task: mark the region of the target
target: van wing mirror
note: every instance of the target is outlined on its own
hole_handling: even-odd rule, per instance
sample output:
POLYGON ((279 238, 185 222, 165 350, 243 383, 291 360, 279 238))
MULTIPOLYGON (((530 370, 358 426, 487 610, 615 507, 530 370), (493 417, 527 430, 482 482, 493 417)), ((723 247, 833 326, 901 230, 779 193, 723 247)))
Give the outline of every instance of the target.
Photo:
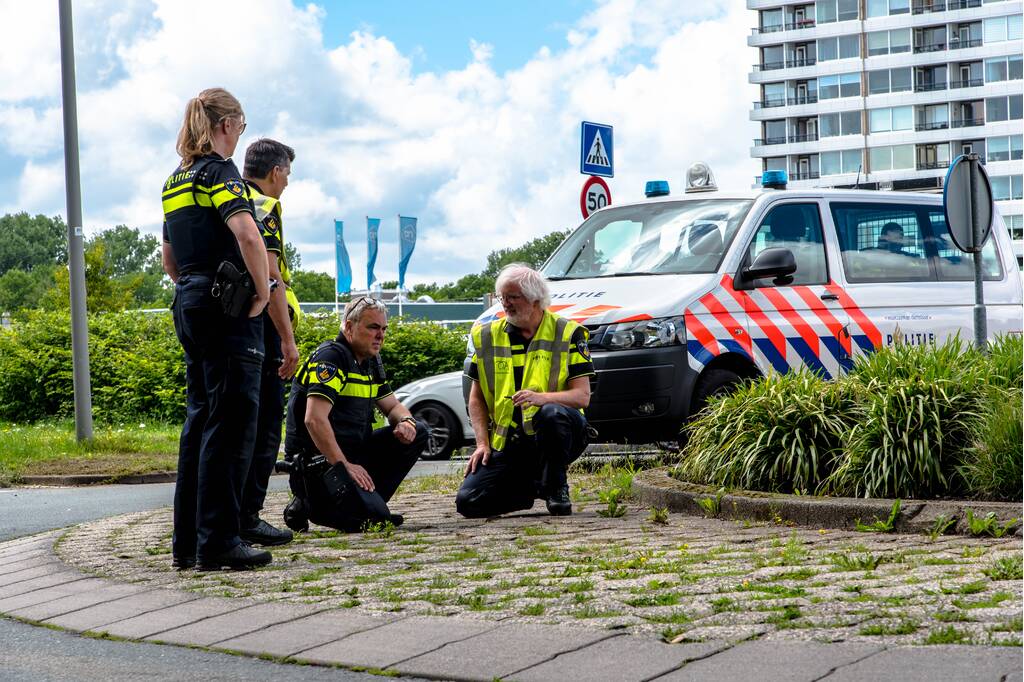
POLYGON ((793 252, 786 248, 775 247, 763 250, 756 256, 751 264, 742 270, 743 280, 750 281, 765 278, 774 278, 783 277, 793 274, 797 268, 793 252))

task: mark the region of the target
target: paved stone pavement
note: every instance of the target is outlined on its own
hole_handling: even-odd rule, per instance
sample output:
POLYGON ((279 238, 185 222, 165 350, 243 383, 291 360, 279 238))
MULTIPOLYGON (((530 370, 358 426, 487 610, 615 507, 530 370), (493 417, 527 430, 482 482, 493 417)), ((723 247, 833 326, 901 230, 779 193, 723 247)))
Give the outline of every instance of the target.
MULTIPOLYGON (((620 519, 598 516, 598 503, 586 501, 568 518, 550 518, 542 508, 493 520, 464 520, 454 514, 450 494, 402 493, 391 505, 408 519, 400 529, 379 528, 348 536, 321 528, 274 552, 273 566, 252 573, 171 571, 169 510, 131 514, 0 544, 0 614, 80 631, 355 668, 371 668, 435 679, 599 680, 700 679, 875 679, 899 675, 900 680, 1021 680, 1021 539, 860 533, 673 515, 660 524, 632 503, 620 519)), ((287 497, 271 495, 267 518, 278 518, 287 497)))

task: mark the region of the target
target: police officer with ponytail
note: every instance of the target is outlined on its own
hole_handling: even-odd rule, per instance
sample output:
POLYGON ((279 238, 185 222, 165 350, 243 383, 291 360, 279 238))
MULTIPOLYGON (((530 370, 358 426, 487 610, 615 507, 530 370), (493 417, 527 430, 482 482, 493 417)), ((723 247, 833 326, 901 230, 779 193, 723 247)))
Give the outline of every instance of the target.
POLYGON ((247 124, 239 101, 223 88, 210 88, 188 102, 176 149, 182 161, 163 185, 164 236, 161 254, 165 271, 176 285, 172 310, 176 333, 184 351, 187 387, 186 419, 180 436, 171 563, 180 570, 198 565, 199 570, 248 569, 271 563, 271 553, 251 547, 240 540, 239 515, 242 489, 253 453, 264 346, 261 315, 270 298, 267 255, 246 186, 231 157, 247 124))

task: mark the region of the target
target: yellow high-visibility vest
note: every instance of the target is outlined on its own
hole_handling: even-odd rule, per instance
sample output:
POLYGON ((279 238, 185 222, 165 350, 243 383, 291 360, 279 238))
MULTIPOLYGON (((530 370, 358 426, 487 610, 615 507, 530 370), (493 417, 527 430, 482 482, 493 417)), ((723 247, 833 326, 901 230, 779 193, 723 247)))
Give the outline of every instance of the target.
MULTIPOLYGON (((507 322, 504 318, 474 326, 471 332, 480 384, 492 421, 490 428, 490 442, 493 450, 502 450, 508 437, 514 428, 513 417, 515 409, 510 397, 516 392, 513 363, 523 362, 522 389, 544 392, 564 390, 568 382, 569 360, 573 335, 580 324, 545 310, 543 318, 535 334, 530 340, 525 355, 512 356, 512 346, 506 327, 507 322)), ((540 408, 523 405, 522 409, 523 429, 527 435, 534 435, 532 420, 540 408)))

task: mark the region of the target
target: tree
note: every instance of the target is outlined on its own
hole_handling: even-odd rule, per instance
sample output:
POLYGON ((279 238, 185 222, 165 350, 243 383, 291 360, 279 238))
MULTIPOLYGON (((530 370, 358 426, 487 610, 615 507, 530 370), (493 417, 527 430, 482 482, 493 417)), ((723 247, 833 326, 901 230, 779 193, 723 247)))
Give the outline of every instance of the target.
POLYGON ((334 301, 335 295, 335 281, 333 277, 325 273, 298 270, 292 272, 292 280, 291 284, 300 302, 317 302, 334 301))
POLYGON ((12 269, 30 271, 39 266, 51 267, 55 264, 63 264, 67 262, 67 226, 60 217, 49 218, 42 215, 31 217, 25 212, 15 214, 0 216, 0 275, 12 269))
MULTIPOLYGON (((89 245, 84 252, 86 289, 87 299, 86 304, 88 312, 122 311, 133 303, 135 291, 138 287, 142 277, 141 273, 120 278, 113 277, 113 268, 107 261, 103 242, 94 240, 89 245)), ((68 268, 64 267, 56 270, 54 277, 56 285, 48 290, 43 298, 44 307, 54 309, 66 310, 70 308, 70 277, 68 268)))
POLYGON ((46 291, 53 286, 55 266, 46 267, 42 265, 38 265, 30 272, 18 269, 11 269, 0 276, 0 312, 13 312, 19 310, 40 307, 46 291))
POLYGON ((489 253, 487 260, 487 265, 482 274, 493 279, 496 278, 501 269, 505 266, 512 263, 523 263, 535 269, 539 268, 550 256, 569 234, 569 230, 564 231, 556 231, 544 236, 534 239, 519 247, 503 249, 489 253))
POLYGON ((110 267, 113 276, 118 277, 140 273, 161 272, 160 242, 154 235, 142 235, 137 228, 130 228, 124 225, 119 225, 113 228, 98 233, 88 240, 87 245, 102 242, 106 261, 110 267))
POLYGON ((286 262, 290 271, 294 272, 300 269, 302 260, 297 248, 291 242, 285 242, 285 256, 286 262))

